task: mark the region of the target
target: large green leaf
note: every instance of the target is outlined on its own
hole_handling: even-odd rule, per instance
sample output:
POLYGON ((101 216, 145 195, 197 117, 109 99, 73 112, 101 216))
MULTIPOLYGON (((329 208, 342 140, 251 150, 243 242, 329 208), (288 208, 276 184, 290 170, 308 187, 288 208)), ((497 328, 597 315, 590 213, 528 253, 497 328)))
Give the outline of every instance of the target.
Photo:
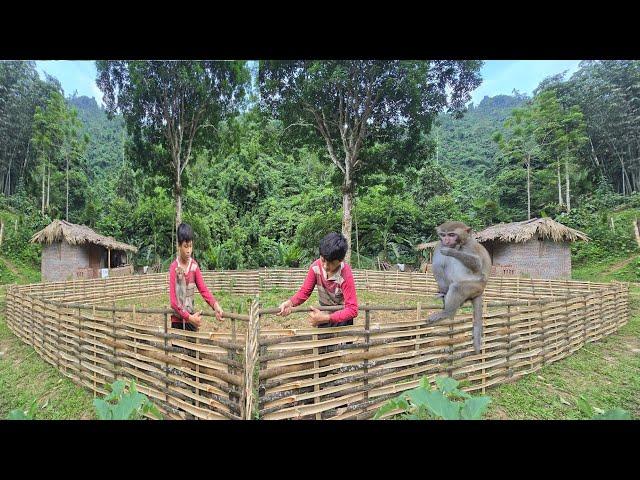
POLYGON ((6 419, 9 420, 32 420, 33 418, 27 415, 23 410, 19 409, 13 409, 9 414, 6 419))
POLYGON ((111 405, 102 399, 94 399, 93 403, 96 410, 96 414, 99 420, 109 420, 113 419, 111 409, 111 405))
POLYGON ((418 386, 417 388, 407 391, 406 394, 414 406, 418 407, 426 405, 428 400, 427 395, 430 391, 418 386))
POLYGON ((609 410, 602 414, 597 415, 592 418, 595 420, 631 420, 632 418, 629 412, 619 408, 609 410))
POLYGON ((461 411, 461 415, 462 419, 469 420, 474 420, 481 419, 491 401, 490 397, 474 397, 466 400, 463 407, 461 411))
POLYGON ((456 420, 460 419, 460 414, 461 404, 451 401, 439 391, 426 392, 426 403, 427 407, 436 417, 440 417, 446 420, 456 420))
POLYGON ((121 420, 126 420, 131 418, 143 404, 147 398, 143 395, 138 393, 133 394, 124 395, 113 409, 113 413, 114 419, 121 420))
POLYGON ((408 411, 410 407, 407 401, 401 396, 399 396, 390 400, 381 406, 378 410, 373 418, 378 419, 384 415, 392 411, 397 409, 401 409, 404 411, 408 411))
POLYGON ((456 390, 459 382, 451 377, 438 377, 435 381, 437 386, 442 392, 446 394, 456 390))

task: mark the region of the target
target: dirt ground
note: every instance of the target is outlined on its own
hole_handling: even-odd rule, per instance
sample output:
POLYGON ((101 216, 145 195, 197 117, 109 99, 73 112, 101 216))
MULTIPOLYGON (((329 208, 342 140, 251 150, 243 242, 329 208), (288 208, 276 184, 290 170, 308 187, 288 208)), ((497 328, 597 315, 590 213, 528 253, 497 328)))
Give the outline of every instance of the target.
MULTIPOLYGON (((420 301, 422 305, 437 303, 434 299, 403 294, 385 294, 364 291, 359 293, 359 306, 366 305, 409 306, 415 308, 420 301)), ((270 314, 261 317, 261 329, 310 328, 309 317, 308 313, 294 313, 286 317, 280 317, 270 314)), ((226 320, 219 322, 212 315, 213 311, 198 294, 195 300, 196 308, 211 316, 205 316, 200 331, 211 332, 232 331, 232 321, 226 320)), ((232 295, 225 292, 215 292, 216 297, 225 311, 246 314, 253 297, 248 295, 232 295)), ((152 308, 169 308, 169 296, 164 294, 117 302, 116 305, 121 307, 152 308)), ((416 311, 372 311, 370 322, 381 324, 416 319, 416 311)), ((274 290, 262 294, 260 298, 260 304, 262 308, 270 308, 275 307, 295 293, 294 291, 274 290)), ((163 315, 158 314, 120 313, 116 316, 121 319, 133 320, 147 325, 162 326, 164 321, 163 315)), ((303 306, 319 306, 317 294, 314 292, 303 306)), ((365 312, 361 309, 358 316, 354 321, 354 325, 363 325, 365 321, 365 312)), ((244 331, 244 322, 236 321, 236 328, 238 332, 244 331)), ((422 318, 427 317, 429 310, 422 308, 422 318)))

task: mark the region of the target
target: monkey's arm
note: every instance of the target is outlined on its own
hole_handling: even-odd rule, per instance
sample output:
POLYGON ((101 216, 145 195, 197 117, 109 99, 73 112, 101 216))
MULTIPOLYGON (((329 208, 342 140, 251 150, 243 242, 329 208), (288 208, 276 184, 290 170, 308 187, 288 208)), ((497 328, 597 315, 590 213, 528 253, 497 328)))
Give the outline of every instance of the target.
POLYGON ((480 257, 477 255, 472 254, 463 252, 452 248, 442 248, 441 251, 442 255, 450 256, 457 259, 462 263, 474 273, 480 273, 482 269, 482 263, 480 257))

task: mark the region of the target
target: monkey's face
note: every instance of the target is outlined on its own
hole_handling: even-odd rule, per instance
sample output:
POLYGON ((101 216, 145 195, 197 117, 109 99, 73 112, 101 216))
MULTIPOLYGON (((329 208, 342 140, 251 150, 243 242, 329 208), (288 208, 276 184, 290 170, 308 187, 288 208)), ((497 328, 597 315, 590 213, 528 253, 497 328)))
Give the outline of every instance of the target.
POLYGON ((453 248, 460 243, 460 239, 458 234, 454 231, 455 232, 439 232, 440 237, 442 245, 446 247, 453 248))
POLYGON ((443 247, 454 248, 458 248, 466 243, 469 237, 471 230, 471 228, 461 222, 446 222, 436 228, 437 233, 440 238, 443 247))

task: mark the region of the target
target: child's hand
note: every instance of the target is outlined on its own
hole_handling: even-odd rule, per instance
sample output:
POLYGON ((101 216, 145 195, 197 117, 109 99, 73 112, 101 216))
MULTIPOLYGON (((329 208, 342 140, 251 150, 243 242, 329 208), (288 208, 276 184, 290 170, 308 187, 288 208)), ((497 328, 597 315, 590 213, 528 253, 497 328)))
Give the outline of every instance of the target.
POLYGON ((309 308, 311 308, 312 312, 310 315, 310 320, 311 326, 316 327, 325 323, 329 323, 330 319, 330 314, 322 312, 313 306, 309 308))
POLYGON ((201 326, 202 320, 201 315, 202 311, 200 311, 194 314, 190 314, 189 318, 189 322, 198 328, 201 326))
POLYGON ((215 302, 214 307, 215 315, 217 319, 217 320, 222 321, 224 312, 222 308, 218 302, 215 302))
POLYGON ((280 311, 275 315, 280 316, 286 316, 290 314, 291 312, 292 305, 290 300, 287 300, 282 303, 279 305, 280 311))

